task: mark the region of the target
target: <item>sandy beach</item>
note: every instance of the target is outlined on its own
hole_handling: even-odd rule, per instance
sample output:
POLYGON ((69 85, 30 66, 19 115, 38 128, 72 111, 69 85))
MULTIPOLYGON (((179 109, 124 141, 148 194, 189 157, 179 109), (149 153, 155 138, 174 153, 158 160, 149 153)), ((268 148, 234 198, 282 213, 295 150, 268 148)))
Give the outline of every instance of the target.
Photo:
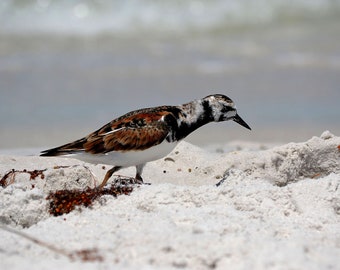
MULTIPOLYGON (((337 269, 340 252, 340 138, 326 131, 321 135, 300 143, 292 143, 275 146, 253 143, 237 142, 203 149, 186 142, 181 142, 174 151, 163 159, 147 164, 144 177, 151 185, 135 186, 130 194, 116 196, 104 195, 96 199, 90 207, 80 206, 67 214, 56 216, 50 214, 50 201, 46 199, 47 195, 58 190, 83 190, 89 187, 94 187, 103 176, 108 166, 99 165, 95 166, 70 159, 0 155, 0 175, 2 179, 12 168, 18 172, 6 178, 6 187, 0 187, 0 269, 7 269, 81 269, 292 269, 337 269), (24 236, 39 240, 38 244, 24 236), (11 230, 25 234, 19 235, 11 230)), ((134 175, 134 167, 120 171, 121 175, 130 176, 134 175)))
POLYGON ((0 8, 0 269, 285 269, 339 269, 340 247, 340 105, 340 0, 253 1, 245 0, 192 0, 174 1, 170 0, 106 1, 6 0, 0 8), (39 152, 83 137, 123 114, 136 109, 165 105, 178 105, 216 93, 224 94, 234 100, 239 114, 251 126, 252 132, 234 123, 211 123, 190 134, 169 156, 147 164, 142 175, 150 185, 135 186, 129 183, 136 169, 130 168, 119 171, 102 192, 95 189, 111 165, 93 165, 70 159, 39 157, 39 152))

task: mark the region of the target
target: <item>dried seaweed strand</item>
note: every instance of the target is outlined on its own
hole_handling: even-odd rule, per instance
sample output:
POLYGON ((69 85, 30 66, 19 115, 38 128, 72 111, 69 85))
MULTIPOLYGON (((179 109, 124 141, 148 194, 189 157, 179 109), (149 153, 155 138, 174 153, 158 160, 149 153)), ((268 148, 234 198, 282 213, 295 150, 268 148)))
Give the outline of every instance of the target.
POLYGON ((30 180, 34 180, 36 177, 40 176, 41 180, 45 178, 44 172, 48 169, 34 170, 25 170, 27 169, 21 170, 17 170, 13 169, 9 171, 1 178, 0 182, 0 186, 5 187, 14 182, 14 178, 17 173, 26 173, 30 175, 30 180), (7 181, 8 179, 9 177, 9 181, 7 181))
POLYGON ((79 259, 83 261, 103 261, 103 257, 102 256, 98 254, 98 250, 96 249, 85 249, 78 251, 73 252, 69 252, 63 249, 57 247, 53 245, 33 237, 27 234, 6 226, 0 224, 0 228, 8 232, 15 234, 28 240, 38 245, 46 248, 56 253, 67 257, 71 260, 79 259))

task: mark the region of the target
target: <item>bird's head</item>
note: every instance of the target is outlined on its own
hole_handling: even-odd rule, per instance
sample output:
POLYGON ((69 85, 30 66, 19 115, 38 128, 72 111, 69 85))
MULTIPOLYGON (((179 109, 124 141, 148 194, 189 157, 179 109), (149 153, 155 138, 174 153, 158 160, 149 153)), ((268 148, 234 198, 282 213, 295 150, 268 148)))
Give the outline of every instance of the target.
POLYGON ((204 98, 202 102, 206 102, 210 107, 212 111, 212 115, 215 122, 225 121, 232 120, 244 127, 250 130, 252 130, 251 129, 247 123, 238 115, 236 107, 233 101, 228 97, 224 95, 218 94, 214 94, 216 95, 210 95, 204 98))

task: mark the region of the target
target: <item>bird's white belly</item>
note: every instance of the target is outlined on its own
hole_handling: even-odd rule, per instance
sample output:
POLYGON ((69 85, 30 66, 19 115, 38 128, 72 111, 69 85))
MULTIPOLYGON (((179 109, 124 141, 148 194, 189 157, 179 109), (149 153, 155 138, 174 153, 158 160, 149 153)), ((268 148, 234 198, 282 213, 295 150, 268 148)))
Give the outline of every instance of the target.
POLYGON ((130 151, 122 152, 114 151, 104 154, 92 154, 84 152, 73 154, 67 155, 67 157, 75 158, 89 163, 98 164, 106 164, 125 167, 133 166, 146 163, 147 162, 159 159, 167 155, 174 149, 178 142, 171 142, 163 141, 162 143, 147 149, 140 151, 130 151))

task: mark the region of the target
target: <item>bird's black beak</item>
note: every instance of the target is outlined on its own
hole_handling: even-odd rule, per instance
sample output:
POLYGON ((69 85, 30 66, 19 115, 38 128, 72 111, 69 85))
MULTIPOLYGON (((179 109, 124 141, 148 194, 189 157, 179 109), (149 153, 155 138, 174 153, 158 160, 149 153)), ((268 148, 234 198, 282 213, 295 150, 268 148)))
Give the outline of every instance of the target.
POLYGON ((244 127, 250 130, 251 130, 251 129, 247 123, 237 114, 236 115, 232 120, 244 127))

